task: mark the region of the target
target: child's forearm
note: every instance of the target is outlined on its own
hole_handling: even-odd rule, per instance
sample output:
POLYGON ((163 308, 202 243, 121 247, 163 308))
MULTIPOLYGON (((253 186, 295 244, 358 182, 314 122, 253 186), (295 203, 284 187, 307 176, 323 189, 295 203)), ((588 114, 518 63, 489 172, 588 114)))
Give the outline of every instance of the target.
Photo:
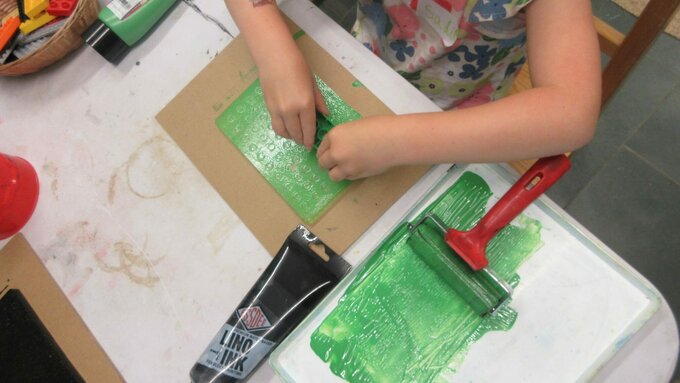
POLYGON ((289 29, 274 1, 253 5, 250 0, 225 0, 227 7, 240 29, 257 68, 265 103, 270 115, 272 128, 277 135, 290 139, 310 149, 313 145, 316 127, 316 110, 327 114, 327 108, 314 80, 312 73, 304 57, 294 41, 289 29))
POLYGON ((500 162, 545 156, 574 150, 586 144, 592 136, 599 112, 597 94, 569 94, 565 90, 548 87, 541 87, 519 93, 492 103, 470 108, 444 112, 385 117, 382 123, 389 124, 394 134, 390 134, 398 153, 395 159, 396 164, 468 162, 500 162))
POLYGON ((394 119, 394 125, 404 133, 403 139, 410 146, 399 158, 411 163, 464 162, 496 162, 539 157, 574 150, 586 144, 593 135, 600 108, 600 86, 601 79, 598 44, 590 10, 590 0, 574 0, 567 6, 559 2, 544 0, 535 0, 528 6, 527 23, 529 60, 534 88, 485 105, 443 113, 407 116, 394 119))
POLYGON ((225 0, 226 5, 230 13, 243 35, 249 50, 255 62, 258 67, 275 60, 271 60, 279 53, 284 54, 292 49, 297 49, 287 26, 275 2, 273 1, 257 5, 252 4, 250 0, 225 0))

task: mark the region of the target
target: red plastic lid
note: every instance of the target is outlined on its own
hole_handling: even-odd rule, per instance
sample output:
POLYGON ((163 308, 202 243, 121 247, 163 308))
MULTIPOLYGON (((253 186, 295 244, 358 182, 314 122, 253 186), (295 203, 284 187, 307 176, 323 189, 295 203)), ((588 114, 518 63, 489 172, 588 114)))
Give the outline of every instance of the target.
POLYGON ((7 238, 17 233, 28 221, 35 209, 37 202, 39 190, 38 178, 36 173, 32 166, 24 159, 17 157, 0 154, 0 240, 7 238))

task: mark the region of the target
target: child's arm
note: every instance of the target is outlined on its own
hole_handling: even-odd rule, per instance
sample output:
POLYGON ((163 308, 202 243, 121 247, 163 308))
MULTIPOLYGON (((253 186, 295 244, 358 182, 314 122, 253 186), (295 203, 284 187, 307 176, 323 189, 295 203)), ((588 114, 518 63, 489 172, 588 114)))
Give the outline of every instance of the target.
POLYGON ((312 74, 305 60, 296 45, 274 1, 254 6, 249 0, 225 0, 226 5, 244 37, 249 50, 258 69, 266 104, 271 116, 273 130, 280 136, 294 139, 298 144, 303 144, 308 148, 312 147, 315 136, 316 109, 327 115, 328 111, 317 88, 312 74))
POLYGON ((535 0, 527 8, 528 56, 534 88, 485 105, 445 112, 367 118, 336 127, 326 136, 317 153, 320 165, 328 169, 333 180, 361 178, 379 173, 393 166, 407 164, 425 164, 455 162, 497 162, 540 157, 574 150, 584 145, 592 138, 599 113, 601 76, 598 44, 592 18, 590 0, 575 0, 568 3, 551 0, 535 0))

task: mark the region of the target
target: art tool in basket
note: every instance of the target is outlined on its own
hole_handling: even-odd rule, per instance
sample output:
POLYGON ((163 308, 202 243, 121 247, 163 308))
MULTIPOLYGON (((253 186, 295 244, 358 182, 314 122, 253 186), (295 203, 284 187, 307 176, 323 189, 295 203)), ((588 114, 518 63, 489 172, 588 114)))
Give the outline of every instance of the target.
POLYGON ((486 256, 486 247, 490 240, 559 179, 570 167, 569 160, 564 154, 540 159, 513 185, 473 228, 467 231, 461 231, 448 227, 436 214, 428 213, 415 223, 410 225, 410 235, 407 241, 417 254, 458 294, 480 315, 492 314, 508 301, 512 294, 512 289, 509 284, 496 275, 488 266, 488 260, 486 256))

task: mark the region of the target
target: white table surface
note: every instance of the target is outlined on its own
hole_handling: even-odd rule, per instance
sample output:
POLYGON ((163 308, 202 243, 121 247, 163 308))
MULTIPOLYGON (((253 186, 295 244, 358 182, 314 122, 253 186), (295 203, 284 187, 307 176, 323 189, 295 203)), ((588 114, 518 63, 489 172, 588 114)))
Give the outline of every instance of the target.
MULTIPOLYGON (((221 1, 199 0, 194 2, 205 16, 181 2, 149 37, 136 46, 121 63, 114 67, 87 46, 80 49, 65 60, 37 74, 16 78, 0 78, 0 152, 22 156, 35 166, 42 184, 37 210, 23 233, 127 382, 167 381, 188 382, 188 372, 209 341, 269 262, 269 255, 155 120, 154 116, 233 39, 205 15, 210 15, 235 35, 238 31, 221 1)), ((285 12, 396 113, 435 111, 437 107, 306 1, 296 0, 282 2, 285 12)), ((661 309, 593 379, 602 382, 667 382, 677 359, 678 341, 677 326, 665 301, 661 309)), ((264 365, 251 380, 257 382, 278 381, 269 367, 264 365)), ((413 188, 426 188, 446 166, 440 166, 413 188)), ((367 234, 391 224, 389 211, 367 234)))

